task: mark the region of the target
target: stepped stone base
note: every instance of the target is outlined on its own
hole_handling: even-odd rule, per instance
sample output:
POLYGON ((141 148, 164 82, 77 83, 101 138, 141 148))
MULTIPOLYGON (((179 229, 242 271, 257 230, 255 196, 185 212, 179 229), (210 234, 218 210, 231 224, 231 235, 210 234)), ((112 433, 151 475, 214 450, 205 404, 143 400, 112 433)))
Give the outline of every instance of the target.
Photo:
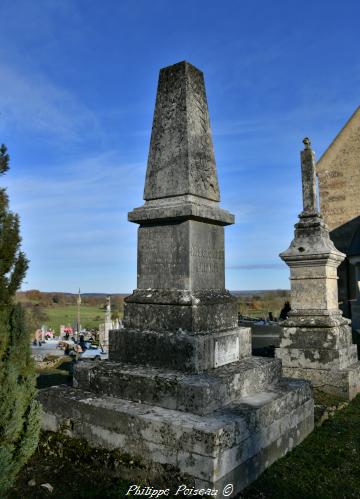
POLYGON ((283 375, 285 376, 309 380, 314 387, 318 388, 327 393, 339 396, 347 400, 352 400, 360 391, 360 362, 357 362, 343 369, 316 369, 296 367, 283 367, 283 375))
POLYGON ((74 386, 81 389, 90 391, 98 395, 106 395, 143 403, 153 404, 161 407, 203 415, 210 413, 244 396, 251 395, 263 391, 270 385, 277 383, 281 376, 281 362, 277 359, 249 357, 240 362, 236 362, 205 373, 196 375, 161 369, 113 362, 89 363, 79 363, 76 367, 74 374, 74 386))
POLYGON ((92 446, 120 450, 139 463, 137 470, 132 470, 132 480, 152 480, 156 486, 160 475, 167 488, 175 487, 175 475, 182 477, 183 482, 189 487, 218 489, 220 498, 225 485, 233 484, 233 493, 228 497, 233 497, 255 479, 271 464, 301 442, 313 429, 313 402, 309 383, 297 380, 282 379, 279 383, 256 394, 242 397, 224 408, 207 415, 198 415, 118 398, 97 395, 91 392, 62 386, 43 390, 38 394, 43 407, 43 429, 53 431, 64 431, 67 435, 85 439, 92 446))

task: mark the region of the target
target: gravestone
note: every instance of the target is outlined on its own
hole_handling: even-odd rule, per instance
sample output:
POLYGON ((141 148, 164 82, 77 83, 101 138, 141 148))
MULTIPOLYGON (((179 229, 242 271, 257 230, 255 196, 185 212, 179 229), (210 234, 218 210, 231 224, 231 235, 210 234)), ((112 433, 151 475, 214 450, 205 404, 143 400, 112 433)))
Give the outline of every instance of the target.
POLYGON ((113 322, 111 318, 111 297, 108 295, 106 303, 104 322, 99 325, 99 343, 101 347, 107 351, 109 347, 109 334, 110 330, 114 329, 115 324, 113 322))
POLYGON ((295 236, 289 248, 279 255, 291 269, 291 310, 286 321, 281 322, 280 343, 275 355, 282 361, 284 375, 292 377, 308 379, 323 391, 351 399, 360 391, 360 364, 357 360, 357 346, 352 343, 350 321, 343 317, 338 305, 337 268, 346 256, 336 249, 330 238, 328 229, 318 210, 315 173, 315 157, 309 141, 306 137, 304 141, 305 147, 301 154, 303 205, 303 211, 299 216, 299 221, 295 226, 295 236))
POLYGON ((225 289, 224 270, 224 226, 234 223, 234 216, 219 207, 220 197, 212 143, 203 74, 186 61, 161 70, 160 74, 144 193, 145 204, 129 213, 129 220, 138 224, 138 270, 137 289, 125 300, 124 329, 110 332, 110 361, 98 363, 78 363, 74 375, 75 388, 58 387, 43 391, 40 395, 44 410, 43 428, 57 432, 65 427, 68 435, 85 438, 92 446, 101 446, 124 453, 139 465, 130 467, 128 475, 132 480, 152 480, 157 486, 161 483, 175 494, 178 482, 191 487, 217 490, 220 498, 225 486, 229 497, 236 494, 253 480, 268 466, 304 439, 313 428, 313 404, 309 382, 282 379, 281 362, 277 359, 251 357, 250 328, 237 327, 237 300, 225 289))

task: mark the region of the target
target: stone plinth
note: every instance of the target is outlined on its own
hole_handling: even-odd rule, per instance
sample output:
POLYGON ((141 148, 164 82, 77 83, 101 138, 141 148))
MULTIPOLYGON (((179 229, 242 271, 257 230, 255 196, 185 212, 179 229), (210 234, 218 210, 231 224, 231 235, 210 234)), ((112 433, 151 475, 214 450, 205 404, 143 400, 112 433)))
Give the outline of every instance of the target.
POLYGON ((40 399, 45 409, 43 429, 53 431, 65 431, 67 435, 86 439, 92 446, 119 450, 138 463, 138 469, 132 469, 130 478, 133 482, 150 481, 155 485, 162 483, 174 493, 179 482, 191 487, 218 489, 220 498, 225 485, 233 484, 232 497, 252 482, 271 464, 301 442, 313 430, 313 402, 309 385, 302 381, 286 379, 253 395, 243 397, 221 409, 204 416, 188 412, 159 407, 157 403, 149 405, 114 397, 96 395, 92 392, 62 387, 42 390, 40 399))
POLYGON ((188 486, 217 489, 233 484, 233 497, 274 461, 300 442, 313 429, 313 404, 309 382, 282 379, 281 362, 277 359, 252 358, 250 328, 237 327, 238 308, 237 299, 225 289, 224 242, 224 226, 234 223, 233 215, 219 207, 219 191, 202 73, 185 61, 160 71, 160 75, 144 194, 145 204, 129 213, 129 221, 139 224, 137 289, 124 302, 124 329, 110 332, 109 363, 78 363, 74 375, 74 389, 59 388, 43 391, 40 396, 44 409, 44 428, 56 431, 63 429, 69 434, 87 439, 92 445, 119 449, 141 464, 138 471, 132 474, 131 480, 152 480, 163 483, 169 488, 177 477, 188 486))
POLYGON ((304 210, 299 217, 299 221, 295 226, 295 236, 289 248, 279 255, 290 267, 291 293, 291 302, 292 310, 289 314, 289 318, 281 324, 280 343, 275 355, 282 360, 284 375, 308 379, 316 386, 327 392, 351 399, 360 391, 360 365, 357 361, 357 347, 352 342, 352 336, 349 319, 343 318, 338 306, 337 269, 345 255, 338 251, 330 239, 328 230, 321 216, 317 210, 316 192, 314 188, 315 174, 315 158, 309 142, 305 139, 305 149, 301 152, 302 166, 304 210))
POLYGON ((110 359, 123 362, 168 368, 174 368, 184 372, 200 373, 231 362, 235 362, 251 355, 251 337, 250 328, 228 328, 226 331, 206 332, 194 334, 180 330, 176 331, 144 331, 124 328, 120 331, 111 331, 110 359))

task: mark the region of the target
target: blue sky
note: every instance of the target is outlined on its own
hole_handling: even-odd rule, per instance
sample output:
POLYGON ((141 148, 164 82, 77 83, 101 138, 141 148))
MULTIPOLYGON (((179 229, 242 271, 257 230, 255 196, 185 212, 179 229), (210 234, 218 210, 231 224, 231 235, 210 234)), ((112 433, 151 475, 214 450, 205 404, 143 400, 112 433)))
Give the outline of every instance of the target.
POLYGON ((204 72, 223 207, 236 214, 236 225, 226 228, 226 282, 229 289, 272 289, 289 287, 288 270, 278 257, 279 252, 288 247, 301 205, 299 150, 304 136, 310 136, 318 158, 359 104, 360 92, 359 28, 360 4, 357 0, 339 1, 189 0, 35 0, 0 0, 0 141, 7 144, 11 157, 11 170, 1 181, 7 186, 12 210, 20 214, 23 246, 31 262, 24 288, 77 292, 79 285, 84 292, 128 292, 136 287, 136 225, 127 222, 127 212, 141 204, 159 68, 187 59, 204 72))

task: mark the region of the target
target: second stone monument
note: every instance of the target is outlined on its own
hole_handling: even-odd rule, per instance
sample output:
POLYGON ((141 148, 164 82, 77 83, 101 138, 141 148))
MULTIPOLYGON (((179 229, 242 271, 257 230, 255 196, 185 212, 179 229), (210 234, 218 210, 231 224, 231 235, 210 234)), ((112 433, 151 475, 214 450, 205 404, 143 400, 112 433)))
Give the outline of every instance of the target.
POLYGON ((336 249, 330 238, 328 229, 318 209, 315 170, 315 157, 309 141, 306 137, 301 157, 303 204, 303 211, 299 216, 299 221, 295 226, 295 236, 289 248, 279 255, 291 269, 291 310, 288 319, 281 323, 280 344, 276 351, 276 356, 282 360, 283 370, 286 376, 311 380, 312 384, 324 391, 348 399, 353 399, 360 390, 360 363, 357 356, 357 346, 352 343, 352 335, 349 320, 343 317, 338 305, 337 268, 346 256, 336 249))

